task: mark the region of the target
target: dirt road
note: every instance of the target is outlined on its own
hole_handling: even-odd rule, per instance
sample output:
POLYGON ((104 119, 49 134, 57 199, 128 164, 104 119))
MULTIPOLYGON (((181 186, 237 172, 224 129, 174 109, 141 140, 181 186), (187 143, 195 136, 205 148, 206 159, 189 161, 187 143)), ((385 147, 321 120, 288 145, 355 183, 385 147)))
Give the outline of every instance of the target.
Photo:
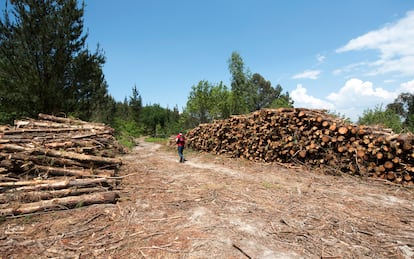
POLYGON ((175 150, 164 145, 142 142, 131 153, 123 157, 124 163, 120 175, 124 177, 119 187, 120 199, 117 204, 97 205, 6 220, 0 226, 0 258, 21 258, 29 256, 40 258, 56 257, 61 258, 410 258, 414 257, 414 189, 400 187, 376 180, 364 179, 342 175, 328 175, 303 168, 260 163, 186 151, 187 163, 180 164, 175 150))

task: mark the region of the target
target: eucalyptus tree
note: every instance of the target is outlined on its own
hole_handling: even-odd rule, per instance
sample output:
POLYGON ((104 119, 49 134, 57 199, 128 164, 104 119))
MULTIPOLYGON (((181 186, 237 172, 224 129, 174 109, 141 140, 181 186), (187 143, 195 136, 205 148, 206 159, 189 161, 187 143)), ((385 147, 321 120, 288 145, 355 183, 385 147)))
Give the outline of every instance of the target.
POLYGON ((293 101, 290 97, 288 92, 284 93, 282 86, 278 84, 276 87, 273 87, 270 81, 266 80, 264 77, 257 73, 254 73, 250 80, 254 90, 252 99, 254 100, 254 109, 257 110, 264 108, 293 107, 293 101))
POLYGON ((233 97, 232 110, 234 114, 240 114, 247 113, 253 110, 254 102, 253 94, 254 90, 250 80, 250 73, 245 69, 243 60, 238 52, 233 52, 229 60, 228 60, 230 75, 231 73, 231 89, 233 97))
POLYGON ((258 73, 251 74, 249 70, 244 67, 244 63, 239 53, 233 52, 228 62, 229 64, 229 70, 232 76, 231 79, 231 87, 233 102, 232 111, 236 114, 247 113, 264 108, 277 107, 293 107, 293 101, 287 92, 283 94, 283 88, 279 85, 273 87, 270 81, 266 80, 263 76, 258 73))

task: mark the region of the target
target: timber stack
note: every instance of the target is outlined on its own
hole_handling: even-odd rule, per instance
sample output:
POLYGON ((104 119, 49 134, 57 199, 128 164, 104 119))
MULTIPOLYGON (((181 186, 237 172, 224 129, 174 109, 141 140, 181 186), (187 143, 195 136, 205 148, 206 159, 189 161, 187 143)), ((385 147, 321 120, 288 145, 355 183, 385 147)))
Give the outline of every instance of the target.
POLYGON ((264 109, 247 115, 233 116, 228 119, 215 121, 208 124, 201 124, 187 133, 188 146, 196 150, 224 154, 256 161, 287 163, 297 163, 315 168, 319 168, 338 171, 351 174, 379 178, 403 185, 414 185, 414 138, 412 134, 394 134, 391 130, 376 126, 365 126, 348 123, 337 117, 329 114, 324 110, 320 110, 300 108, 281 108, 279 109, 264 109))
POLYGON ((60 117, 44 114, 39 114, 39 120, 30 119, 14 121, 14 126, 0 126, 0 216, 10 216, 89 205, 99 203, 115 203, 119 194, 113 190, 117 182, 116 174, 122 163, 115 155, 126 152, 113 136, 114 130, 104 124, 87 122, 75 119, 60 117))

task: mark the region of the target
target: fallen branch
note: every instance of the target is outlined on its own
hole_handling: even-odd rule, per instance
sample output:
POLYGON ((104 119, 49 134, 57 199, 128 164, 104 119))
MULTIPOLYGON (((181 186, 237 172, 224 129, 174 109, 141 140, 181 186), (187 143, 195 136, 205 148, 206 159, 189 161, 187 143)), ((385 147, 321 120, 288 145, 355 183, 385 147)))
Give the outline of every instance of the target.
POLYGON ((237 245, 233 243, 232 246, 238 250, 245 256, 250 259, 253 257, 250 256, 245 252, 237 245))

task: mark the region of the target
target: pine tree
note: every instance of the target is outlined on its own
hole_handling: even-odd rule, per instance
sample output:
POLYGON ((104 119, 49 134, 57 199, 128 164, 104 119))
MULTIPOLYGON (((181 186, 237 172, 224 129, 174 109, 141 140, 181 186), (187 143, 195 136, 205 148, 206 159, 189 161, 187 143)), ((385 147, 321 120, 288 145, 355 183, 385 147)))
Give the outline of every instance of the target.
POLYGON ((84 3, 79 8, 76 0, 15 0, 10 2, 11 6, 6 5, 3 18, 0 22, 0 94, 1 98, 0 103, 0 121, 2 114, 12 114, 16 117, 25 116, 35 117, 39 112, 55 114, 62 113, 71 114, 86 120, 96 117, 97 109, 106 106, 105 102, 109 101, 107 87, 102 70, 105 59, 98 47, 93 55, 85 46, 87 35, 83 33, 83 25, 84 3))

